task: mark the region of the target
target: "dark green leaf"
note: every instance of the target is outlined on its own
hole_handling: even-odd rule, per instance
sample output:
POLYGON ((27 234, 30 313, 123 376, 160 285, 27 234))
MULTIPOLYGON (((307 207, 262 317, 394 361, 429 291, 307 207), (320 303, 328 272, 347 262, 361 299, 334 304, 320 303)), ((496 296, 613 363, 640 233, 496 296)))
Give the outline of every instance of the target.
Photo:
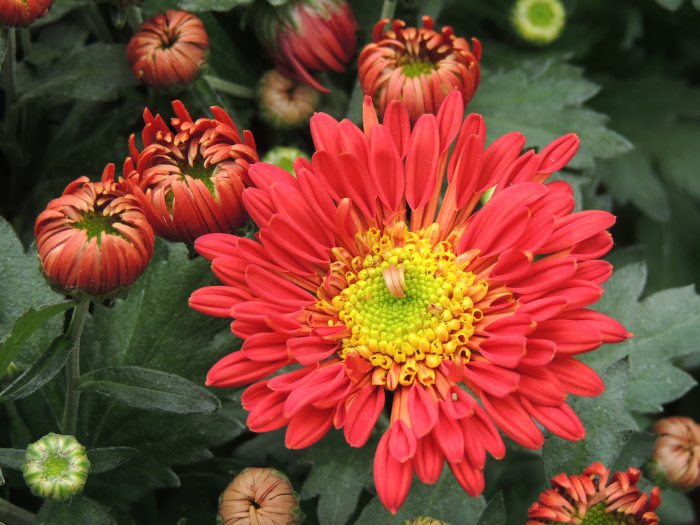
POLYGON ((635 147, 633 159, 626 159, 605 168, 602 179, 616 198, 623 202, 629 200, 644 213, 655 220, 668 220, 664 210, 669 200, 666 188, 670 183, 684 191, 700 198, 700 179, 695 175, 700 159, 700 150, 695 146, 700 139, 700 125, 695 117, 695 108, 700 107, 700 90, 686 86, 685 81, 668 76, 649 75, 623 82, 609 82, 605 90, 594 101, 594 105, 611 115, 611 125, 632 141, 635 147))
POLYGON ((666 525, 689 525, 697 523, 692 502, 689 497, 685 494, 670 489, 668 490, 663 490, 661 496, 662 500, 661 505, 657 511, 660 519, 659 523, 666 525))
POLYGON ((0 486, 3 486, 5 484, 5 480, 2 473, 2 471, 0 468, 0 486))
POLYGON ((691 377, 673 364, 675 360, 696 353, 700 350, 700 297, 696 294, 693 286, 665 290, 654 294, 638 302, 646 275, 645 267, 641 264, 632 264, 619 269, 606 284, 606 293, 597 308, 621 321, 635 336, 623 343, 609 346, 585 356, 585 361, 600 370, 605 364, 628 355, 630 366, 630 382, 626 402, 629 409, 646 413, 662 411, 662 405, 683 396, 696 383, 691 377))
POLYGON ((302 488, 301 495, 303 500, 319 495, 317 514, 320 523, 336 524, 343 525, 355 511, 360 495, 364 488, 371 484, 372 476, 373 447, 350 448, 339 433, 326 437, 323 442, 306 452, 302 461, 311 463, 313 467, 302 488))
POLYGON ((609 158, 630 150, 632 145, 622 136, 607 128, 607 117, 582 105, 599 91, 599 87, 583 77, 582 70, 573 66, 551 60, 523 60, 518 67, 486 73, 475 97, 468 110, 483 114, 487 124, 487 133, 491 140, 511 131, 520 131, 526 135, 529 146, 543 146, 558 136, 575 131, 582 139, 581 150, 569 165, 575 168, 588 168, 593 166, 593 158, 609 158))
POLYGON ((254 0, 179 0, 179 5, 181 9, 194 12, 207 11, 228 11, 236 7, 250 4, 254 0))
POLYGON ((505 525, 506 521, 506 511, 502 493, 499 493, 490 500, 486 508, 478 521, 478 525, 505 525))
POLYGON ((601 376, 606 385, 606 392, 597 398, 576 397, 569 403, 581 419, 586 429, 586 437, 578 442, 570 442, 553 435, 546 440, 543 450, 543 455, 546 477, 550 478, 560 473, 579 473, 595 461, 600 461, 606 465, 612 465, 622 450, 629 437, 629 430, 634 430, 634 423, 625 412, 625 392, 630 375, 627 361, 621 360, 610 366, 601 376))
POLYGON ((681 5, 683 4, 684 0, 656 0, 657 3, 666 9, 670 10, 671 11, 675 11, 680 8, 681 5))
POLYGON ((63 503, 47 500, 41 508, 36 519, 36 525, 116 525, 117 521, 112 515, 109 508, 85 496, 79 496, 72 498, 68 503, 63 503))
POLYGON ((176 375, 135 366, 112 366, 89 372, 81 377, 80 389, 96 392, 113 398, 132 407, 149 410, 169 412, 183 414, 206 413, 213 412, 219 408, 220 403, 216 397, 203 388, 183 378, 176 375))
POLYGON ((130 447, 107 447, 89 450, 87 453, 90 464, 90 474, 98 474, 110 471, 129 461, 134 455, 138 453, 137 449, 130 447))
POLYGON ((29 396, 47 383, 57 375, 67 362, 74 344, 69 337, 65 335, 60 335, 54 340, 46 351, 23 373, 16 379, 4 390, 0 394, 0 401, 16 400, 29 396))
POLYGON ((415 481, 406 501, 394 516, 390 514, 376 497, 364 508, 357 522, 363 525, 385 525, 389 523, 399 523, 403 520, 409 520, 419 516, 428 516, 454 524, 476 523, 486 507, 486 503, 482 497, 474 498, 465 493, 449 471, 445 471, 435 485, 429 486, 415 481))
POLYGON ((36 332, 42 328, 52 318, 74 306, 74 302, 68 301, 59 303, 50 304, 34 308, 30 307, 14 322, 9 332, 4 336, 0 342, 0 371, 4 372, 20 351, 25 342, 36 332))
POLYGON ((650 458, 655 442, 656 438, 655 434, 648 432, 632 432, 628 437, 626 442, 615 463, 612 468, 612 471, 624 471, 631 467, 642 467, 645 462, 650 458))
POLYGON ((12 470, 21 470, 26 458, 26 450, 20 449, 0 448, 0 464, 12 470))
POLYGON ((18 91, 22 94, 19 103, 26 103, 38 97, 50 96, 55 97, 64 97, 81 100, 105 101, 116 99, 120 88, 136 85, 136 80, 129 68, 126 59, 125 46, 116 44, 106 44, 99 43, 84 47, 80 47, 62 56, 49 67, 33 68, 23 63, 19 64, 17 70, 17 79, 18 91))
MULTIPOLYGON (((26 312, 29 305, 37 309, 41 305, 55 304, 58 299, 57 293, 53 292, 42 275, 38 258, 34 252, 26 253, 21 243, 9 223, 0 217, 0 246, 2 246, 2 256, 0 260, 0 335, 6 337, 19 316, 26 312)), ((61 316, 55 316, 38 329, 34 335, 23 343, 23 350, 13 359, 19 364, 30 364, 51 342, 61 331, 63 320, 61 316)), ((0 351, 0 376, 8 365, 4 360, 2 351, 0 351)))

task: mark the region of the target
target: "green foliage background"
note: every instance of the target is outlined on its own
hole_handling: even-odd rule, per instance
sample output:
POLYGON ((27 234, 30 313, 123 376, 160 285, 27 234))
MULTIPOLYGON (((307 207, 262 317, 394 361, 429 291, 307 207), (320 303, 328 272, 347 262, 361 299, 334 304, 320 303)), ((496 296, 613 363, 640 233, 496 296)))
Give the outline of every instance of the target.
MULTIPOLYGON (((574 444, 549 436, 541 453, 510 446, 505 460, 487 464, 485 496, 470 499, 447 473, 433 488, 416 483, 400 514, 391 518, 373 494, 371 465, 373 446, 355 451, 336 434, 303 452, 286 451, 281 432, 255 436, 247 430, 237 391, 208 391, 201 386, 208 367, 238 346, 226 322, 199 315, 186 307, 190 291, 214 282, 205 260, 190 260, 184 246, 159 243, 152 264, 124 301, 94 307, 87 322, 82 353, 85 373, 78 436, 91 452, 94 467, 84 495, 67 504, 43 503, 29 494, 17 469, 25 445, 57 428, 65 389, 59 371, 65 362, 60 340, 69 306, 44 283, 32 245, 35 215, 72 180, 85 173, 96 179, 106 162, 123 162, 128 135, 138 130, 144 106, 169 116, 169 101, 180 97, 195 114, 214 104, 227 108, 241 128, 253 129, 261 153, 280 143, 310 150, 309 130, 281 133, 259 122, 255 102, 216 93, 203 80, 181 91, 157 91, 136 85, 123 53, 132 29, 113 25, 124 15, 108 2, 57 0, 48 15, 34 23, 19 46, 15 102, 4 104, 0 142, 1 159, 0 226, 0 365, 8 356, 26 375, 0 382, 0 522, 10 504, 27 509, 16 516, 22 523, 73 524, 214 524, 218 496, 235 472, 252 465, 270 465, 287 472, 299 493, 308 524, 394 524, 417 515, 431 515, 457 525, 523 524, 527 509, 555 473, 577 472, 595 460, 620 469, 647 463, 653 444, 648 425, 661 414, 682 414, 700 419, 696 382, 700 360, 700 299, 696 292, 700 271, 700 64, 698 0, 567 0, 568 25, 560 41, 537 49, 519 42, 508 25, 509 0, 401 0, 396 15, 412 24, 428 13, 463 36, 477 36, 484 45, 481 86, 468 110, 484 114, 490 140, 512 130, 526 133, 529 146, 540 146, 570 130, 580 135, 582 150, 562 176, 576 188, 578 207, 607 209, 619 216, 613 231, 617 246, 610 256, 617 269, 598 308, 622 321, 636 335, 630 341, 594 352, 584 359, 602 375, 608 390, 599 398, 572 401, 589 432, 585 440, 574 444)), ((259 75, 273 66, 261 54, 250 27, 242 25, 248 0, 144 0, 144 17, 172 7, 196 11, 205 22, 212 45, 208 73, 254 90, 259 75)), ((333 92, 323 98, 321 110, 358 120, 362 99, 353 63, 346 74, 325 76, 333 92)), ((689 496, 666 489, 660 513, 662 524, 689 524, 697 522, 689 496)), ((383 6, 378 0, 352 0, 364 43, 383 6)), ((0 28, 0 59, 7 60, 8 30, 0 28)))

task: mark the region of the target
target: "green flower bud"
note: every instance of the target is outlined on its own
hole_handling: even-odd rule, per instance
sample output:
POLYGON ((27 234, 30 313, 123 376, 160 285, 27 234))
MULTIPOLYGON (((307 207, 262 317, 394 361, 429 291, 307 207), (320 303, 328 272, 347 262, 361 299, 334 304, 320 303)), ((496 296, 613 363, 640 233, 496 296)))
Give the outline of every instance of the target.
POLYGON ((297 148, 291 147, 278 146, 270 150, 263 156, 262 161, 276 166, 294 175, 293 165, 295 160, 300 157, 309 159, 308 155, 303 151, 297 148))
POLYGON ((82 492, 87 479, 90 466, 85 447, 78 442, 74 436, 50 433, 28 446, 26 452, 26 459, 22 469, 25 481, 33 494, 40 497, 61 501, 65 501, 82 492))
POLYGON ((448 525, 446 522, 436 519, 429 517, 420 516, 414 518, 411 520, 406 520, 400 525, 448 525))
POLYGON ((511 14, 511 22, 516 33, 525 41, 537 45, 545 45, 551 43, 559 37, 565 27, 566 17, 565 9, 560 0, 517 0, 513 7, 511 14))

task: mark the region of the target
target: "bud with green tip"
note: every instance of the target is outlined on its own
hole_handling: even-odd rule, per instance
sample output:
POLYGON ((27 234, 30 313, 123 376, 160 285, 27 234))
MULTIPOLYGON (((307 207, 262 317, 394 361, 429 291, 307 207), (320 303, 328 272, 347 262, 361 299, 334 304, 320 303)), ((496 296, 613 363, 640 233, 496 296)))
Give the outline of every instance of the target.
POLYGON ((273 148, 263 156, 262 161, 276 166, 294 175, 294 163, 299 157, 309 160, 308 155, 303 151, 297 148, 291 147, 279 146, 273 148))
POLYGON ((561 35, 566 23, 566 11, 560 0, 516 0, 511 13, 511 22, 516 33, 525 41, 537 45, 545 45, 551 43, 561 35))
POLYGON ((448 525, 446 522, 436 519, 429 517, 420 516, 414 518, 411 520, 406 520, 400 525, 448 525))
POLYGON ((49 433, 34 443, 28 446, 26 452, 26 459, 22 469, 25 481, 33 494, 37 496, 58 501, 65 501, 82 492, 88 476, 90 466, 85 447, 78 442, 74 436, 49 433))

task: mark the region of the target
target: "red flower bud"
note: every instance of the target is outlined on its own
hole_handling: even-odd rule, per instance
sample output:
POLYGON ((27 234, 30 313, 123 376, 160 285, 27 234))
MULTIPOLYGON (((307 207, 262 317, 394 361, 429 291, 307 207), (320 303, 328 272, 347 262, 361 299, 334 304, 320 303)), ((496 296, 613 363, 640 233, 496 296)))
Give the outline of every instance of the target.
POLYGON ((81 177, 68 185, 62 196, 51 201, 36 220, 35 231, 38 253, 46 277, 54 287, 65 293, 77 295, 105 296, 119 293, 134 282, 146 268, 152 256, 154 245, 153 231, 135 198, 125 193, 114 181, 114 165, 110 164, 104 169, 101 182, 91 183, 87 177, 81 177))
POLYGON ((356 37, 357 25, 350 6, 344 0, 303 0, 288 3, 279 7, 266 6, 257 17, 256 31, 259 38, 271 53, 278 69, 284 74, 307 84, 324 93, 329 91, 312 76, 313 72, 333 71, 342 72, 356 51, 356 37))
POLYGON ((249 184, 248 165, 259 161, 252 134, 246 130, 241 138, 238 128, 227 113, 222 108, 212 107, 214 118, 203 117, 194 121, 180 101, 173 101, 173 107, 177 116, 171 120, 171 128, 160 115, 153 116, 148 109, 144 113, 145 126, 142 132, 143 149, 139 152, 134 135, 130 139, 131 156, 124 163, 124 176, 131 190, 143 207, 144 211, 156 234, 170 241, 192 242, 204 233, 230 233, 243 224, 246 216, 241 197, 244 188, 249 184))
POLYGON ((53 3, 53 0, 0 0, 0 23, 12 27, 29 25, 37 19, 42 17, 46 14, 53 3))
POLYGON ((480 77, 479 61, 481 56, 481 45, 478 40, 472 39, 471 47, 465 38, 455 36, 450 26, 444 26, 440 32, 434 30, 433 18, 426 16, 423 20, 423 28, 409 27, 401 20, 394 20, 388 30, 383 29, 390 20, 382 19, 374 26, 373 41, 364 47, 358 59, 358 74, 364 93, 371 96, 381 116, 391 100, 403 101, 406 105, 412 121, 416 121, 421 114, 428 113, 437 114, 439 107, 450 92, 455 89, 459 90, 466 105, 471 100, 477 88, 480 77))
POLYGON ((127 58, 134 74, 147 85, 164 88, 178 84, 187 85, 195 79, 206 60, 205 55, 209 45, 207 33, 201 20, 197 17, 184 11, 169 10, 164 14, 159 14, 143 23, 137 32, 132 36, 127 48, 127 58))

